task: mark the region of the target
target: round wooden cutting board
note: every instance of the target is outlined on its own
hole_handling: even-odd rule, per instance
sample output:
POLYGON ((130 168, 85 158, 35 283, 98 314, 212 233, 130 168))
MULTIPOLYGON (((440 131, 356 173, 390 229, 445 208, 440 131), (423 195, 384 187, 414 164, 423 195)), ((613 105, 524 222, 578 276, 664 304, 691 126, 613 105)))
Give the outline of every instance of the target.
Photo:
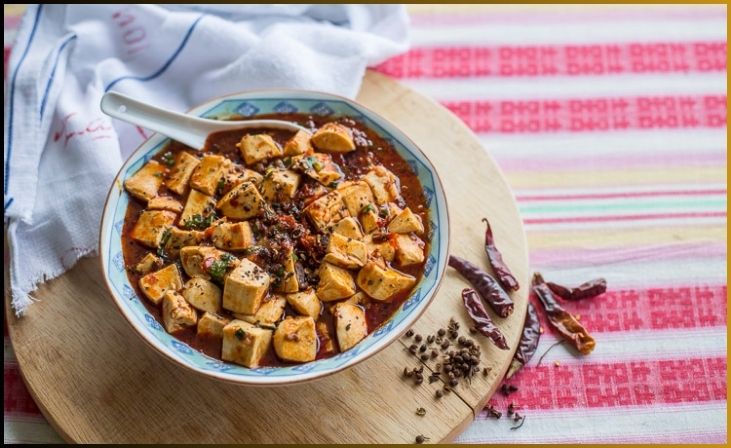
MULTIPOLYGON (((434 397, 442 382, 415 386, 401 377, 404 366, 416 367, 420 362, 406 351, 406 340, 402 338, 371 358, 346 371, 305 384, 273 388, 237 386, 204 378, 165 360, 136 335, 117 310, 104 286, 97 257, 84 259, 63 276, 45 284, 34 294, 39 299, 22 319, 15 318, 10 306, 8 274, 6 268, 6 311, 11 339, 26 385, 47 419, 66 440, 75 442, 140 443, 268 443, 412 443, 420 433, 433 442, 449 441, 466 428, 496 389, 512 358, 513 350, 501 351, 480 335, 483 365, 491 368, 489 376, 477 375, 469 386, 463 385, 440 399, 434 397), (427 415, 419 416, 414 412, 422 406, 427 415)), ((489 217, 498 245, 523 288, 513 295, 516 311, 507 319, 495 318, 513 349, 519 340, 527 304, 528 262, 525 235, 513 195, 493 160, 466 126, 440 105, 381 75, 368 72, 357 100, 394 122, 421 147, 437 168, 448 197, 451 229, 450 251, 488 268, 482 246, 484 226, 480 218, 489 217)), ((470 324, 459 293, 467 284, 449 268, 436 298, 414 327, 417 333, 430 334, 447 324, 451 316, 461 323, 464 335, 470 324)))

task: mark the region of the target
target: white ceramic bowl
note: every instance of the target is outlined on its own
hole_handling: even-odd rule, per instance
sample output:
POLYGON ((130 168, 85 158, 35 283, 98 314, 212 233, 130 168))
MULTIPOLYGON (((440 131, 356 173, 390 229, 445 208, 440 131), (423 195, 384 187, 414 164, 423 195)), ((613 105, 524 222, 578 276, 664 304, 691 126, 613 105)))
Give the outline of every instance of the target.
POLYGON ((383 349, 407 330, 425 310, 435 295, 446 267, 448 255, 449 224, 446 198, 435 168, 423 153, 408 137, 389 122, 372 111, 349 99, 318 92, 282 90, 270 90, 241 93, 215 99, 193 109, 189 113, 208 118, 223 119, 234 116, 252 117, 256 115, 270 113, 305 113, 336 118, 346 116, 362 121, 381 136, 392 142, 397 151, 414 169, 423 187, 426 196, 432 233, 424 274, 410 296, 391 318, 352 349, 332 357, 296 366, 248 368, 214 359, 190 347, 166 332, 145 307, 143 301, 148 299, 138 296, 127 278, 122 254, 121 235, 125 212, 130 199, 122 187, 123 182, 163 148, 169 140, 157 133, 141 145, 123 165, 110 189, 102 216, 100 236, 100 254, 105 280, 115 302, 126 319, 138 334, 157 351, 177 364, 209 377, 241 384, 264 385, 290 384, 329 375, 354 365, 383 349))

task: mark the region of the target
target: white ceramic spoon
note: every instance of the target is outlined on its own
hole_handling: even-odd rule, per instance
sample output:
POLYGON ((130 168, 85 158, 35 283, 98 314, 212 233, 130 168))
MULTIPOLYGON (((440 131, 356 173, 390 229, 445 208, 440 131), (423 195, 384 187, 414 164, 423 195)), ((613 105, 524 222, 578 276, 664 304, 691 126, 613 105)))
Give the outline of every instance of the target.
POLYGON ((203 149, 208 135, 214 132, 237 129, 256 128, 282 129, 295 132, 302 130, 309 132, 306 128, 291 122, 279 120, 257 119, 242 121, 223 121, 206 119, 162 109, 142 102, 117 92, 107 92, 101 99, 101 111, 110 116, 157 132, 195 149, 203 149))

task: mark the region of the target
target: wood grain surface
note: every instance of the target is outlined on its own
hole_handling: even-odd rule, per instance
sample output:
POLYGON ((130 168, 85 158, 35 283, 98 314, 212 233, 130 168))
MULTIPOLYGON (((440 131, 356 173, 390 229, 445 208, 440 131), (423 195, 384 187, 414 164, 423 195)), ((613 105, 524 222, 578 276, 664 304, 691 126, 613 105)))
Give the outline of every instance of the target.
MULTIPOLYGON (((423 434, 433 442, 450 441, 466 427, 496 389, 509 364, 513 351, 502 351, 480 336, 483 364, 492 369, 488 377, 478 375, 469 387, 460 385, 455 392, 435 400, 434 393, 441 383, 415 385, 402 379, 402 368, 421 363, 406 351, 406 340, 399 340, 371 358, 346 371, 305 384, 273 388, 237 386, 209 379, 172 364, 143 342, 117 310, 103 284, 99 260, 95 257, 81 260, 70 272, 42 286, 34 295, 39 299, 22 318, 15 318, 10 308, 7 268, 5 274, 5 298, 9 332, 23 378, 46 418, 66 440, 75 442, 150 443, 175 442, 204 443, 338 443, 413 443, 416 435, 423 434), (426 416, 416 416, 418 406, 426 409, 426 416)), ((495 318, 513 349, 519 338, 527 306, 528 261, 525 236, 513 195, 493 160, 466 126, 440 105, 381 75, 369 71, 357 100, 396 124, 418 144, 436 166, 448 197, 451 229, 450 251, 488 268, 482 247, 483 217, 490 218, 499 248, 523 287, 513 295, 516 310, 508 319, 495 318)), ((467 284, 449 268, 435 300, 413 328, 421 334, 433 333, 454 317, 466 331, 470 321, 461 304, 460 292, 467 284)))

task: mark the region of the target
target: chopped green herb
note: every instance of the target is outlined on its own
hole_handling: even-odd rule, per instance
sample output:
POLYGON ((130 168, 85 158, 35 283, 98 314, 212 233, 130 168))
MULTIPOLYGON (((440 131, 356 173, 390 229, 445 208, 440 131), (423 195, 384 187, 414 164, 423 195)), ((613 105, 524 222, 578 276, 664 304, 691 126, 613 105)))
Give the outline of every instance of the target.
POLYGON ((192 216, 183 223, 184 228, 199 230, 204 230, 210 226, 213 221, 218 218, 215 212, 205 216, 205 217, 199 214, 196 214, 192 216))
POLYGON ((382 218, 387 218, 389 215, 389 211, 387 207, 381 208, 379 215, 382 218))
POLYGON ((157 250, 157 255, 161 257, 165 257, 166 256, 165 251, 165 247, 169 241, 171 236, 171 228, 166 228, 163 233, 161 239, 160 244, 157 250))
POLYGON ((208 271, 208 272, 214 280, 221 281, 231 266, 232 262, 237 259, 230 254, 224 253, 220 258, 212 263, 208 271))
POLYGON ((337 188, 338 184, 338 182, 332 182, 327 186, 334 189, 337 188))
POLYGON ((223 191, 226 185, 226 181, 224 177, 221 177, 218 182, 216 189, 216 194, 221 195, 223 194, 223 191))
POLYGON ((368 204, 362 208, 360 212, 361 213, 367 213, 375 211, 373 206, 372 204, 368 204))
POLYGON ((234 333, 237 339, 242 340, 243 340, 246 334, 244 330, 242 328, 238 328, 234 333))
POLYGON ((172 152, 168 151, 169 152, 164 153, 162 157, 162 159, 163 163, 169 167, 173 166, 175 162, 175 158, 172 152))

